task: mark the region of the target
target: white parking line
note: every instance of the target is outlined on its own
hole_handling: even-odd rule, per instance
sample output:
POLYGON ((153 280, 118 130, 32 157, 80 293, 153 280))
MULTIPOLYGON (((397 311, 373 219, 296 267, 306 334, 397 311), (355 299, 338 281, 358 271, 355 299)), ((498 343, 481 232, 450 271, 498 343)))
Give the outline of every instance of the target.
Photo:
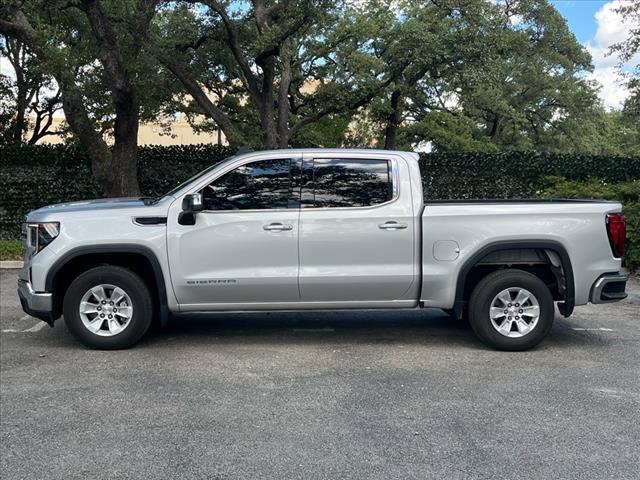
POLYGON ((613 332, 614 330, 612 329, 599 327, 597 328, 581 328, 573 327, 571 328, 575 331, 600 331, 613 332))
MULTIPOLYGON (((41 330, 47 323, 40 321, 32 327, 23 330, 17 329, 3 329, 1 333, 35 333, 41 330)), ((19 319, 20 322, 25 321, 32 317, 26 315, 19 319)))
POLYGON ((45 322, 41 321, 32 327, 23 331, 26 333, 34 333, 40 331, 46 324, 45 322))

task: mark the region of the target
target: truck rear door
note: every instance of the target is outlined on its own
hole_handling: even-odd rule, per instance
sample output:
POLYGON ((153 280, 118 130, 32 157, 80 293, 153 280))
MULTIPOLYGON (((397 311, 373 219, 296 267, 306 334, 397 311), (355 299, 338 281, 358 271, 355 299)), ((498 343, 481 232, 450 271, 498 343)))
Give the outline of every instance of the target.
POLYGON ((380 306, 384 303, 405 300, 415 277, 414 256, 415 227, 409 182, 401 186, 401 173, 408 177, 409 173, 404 158, 392 156, 352 154, 343 152, 303 156, 299 237, 299 258, 300 264, 299 283, 301 302, 351 303, 360 307, 362 303, 380 306))

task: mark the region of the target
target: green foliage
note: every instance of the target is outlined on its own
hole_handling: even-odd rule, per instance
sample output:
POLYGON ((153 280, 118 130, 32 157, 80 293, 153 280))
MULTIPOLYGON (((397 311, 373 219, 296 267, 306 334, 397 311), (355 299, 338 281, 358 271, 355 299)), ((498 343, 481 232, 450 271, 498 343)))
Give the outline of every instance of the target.
MULTIPOLYGON (((584 182, 595 177, 603 185, 640 179, 640 157, 612 157, 581 155, 567 155, 514 152, 506 153, 442 152, 422 156, 420 162, 426 199, 466 198, 530 198, 542 193, 549 185, 548 177, 553 175, 577 182, 584 182)), ((0 147, 0 238, 18 238, 19 225, 28 211, 47 205, 61 202, 101 197, 103 193, 91 176, 90 161, 85 152, 75 146, 45 145, 28 147, 0 147)), ((147 196, 161 195, 205 168, 222 160, 235 152, 231 148, 213 145, 190 145, 186 146, 140 146, 138 153, 138 169, 142 193, 147 196)), ((600 198, 619 198, 626 202, 633 201, 634 190, 628 191, 621 185, 615 192, 603 191, 600 198)), ((590 196, 581 190, 572 191, 573 184, 567 184, 566 188, 557 195, 566 197, 590 196)))
POLYGON ((623 209, 627 222, 627 250, 624 261, 626 266, 633 270, 640 268, 640 180, 612 183, 607 182, 600 179, 592 178, 582 181, 568 180, 561 177, 554 176, 545 178, 546 185, 540 195, 549 198, 557 197, 568 198, 587 198, 617 200, 623 204, 623 209))
POLYGON ((29 50, 24 44, 12 38, 0 35, 0 57, 7 65, 8 70, 3 69, 0 73, 0 144, 17 144, 24 143, 33 144, 48 133, 51 124, 52 115, 61 108, 59 93, 52 77, 48 75, 41 62, 29 50))
MULTIPOLYGON (((393 81, 367 107, 380 124, 393 124, 399 116, 398 147, 407 149, 422 141, 431 141, 435 150, 514 151, 579 152, 597 154, 627 153, 627 151, 611 149, 607 136, 616 131, 605 127, 607 113, 601 105, 597 95, 597 85, 587 80, 586 74, 592 68, 589 54, 571 32, 564 19, 548 0, 512 0, 505 2, 446 0, 436 2, 394 1, 390 9, 385 0, 370 0, 353 7, 364 20, 353 19, 353 38, 372 38, 374 46, 364 52, 386 64, 386 70, 394 72, 393 81), (392 115, 394 99, 399 97, 398 116, 392 115), (401 14, 384 16, 390 10, 401 14), (381 17, 384 21, 376 23, 372 20, 381 17)), ((373 82, 375 77, 365 71, 361 74, 356 71, 355 76, 373 82)))
POLYGON ((342 144, 349 127, 349 117, 326 116, 319 120, 315 123, 302 128, 291 141, 291 146, 295 148, 322 147, 331 147, 342 144))
POLYGON ((20 260, 23 252, 22 245, 20 240, 0 240, 0 261, 9 260, 20 260))
MULTIPOLYGON (((74 146, 50 145, 27 147, 16 147, 12 146, 0 148, 0 238, 14 239, 19 237, 20 225, 26 213, 42 206, 69 201, 103 197, 103 192, 98 184, 92 178, 89 158, 83 150, 74 146)), ((164 146, 140 147, 138 151, 138 171, 141 190, 145 196, 156 196, 161 195, 205 168, 222 160, 234 153, 231 148, 214 145, 164 146)))
POLYGON ((565 178, 556 176, 544 177, 545 186, 540 195, 547 198, 559 197, 564 198, 586 198, 599 199, 618 200, 624 203, 640 203, 640 180, 633 180, 614 183, 608 182, 598 178, 589 178, 583 181, 569 180, 565 178))
MULTIPOLYGON (((628 84, 633 93, 622 112, 606 112, 597 96, 597 85, 586 75, 592 67, 589 52, 578 42, 550 0, 483 1, 479 0, 368 0, 353 2, 330 0, 267 0, 263 2, 148 2, 144 0, 99 0, 117 41, 106 49, 98 39, 82 2, 63 0, 35 0, 28 2, 0 2, 0 17, 10 19, 18 6, 43 42, 33 55, 40 73, 73 91, 67 98, 81 98, 87 119, 75 112, 75 136, 87 125, 100 134, 113 134, 116 116, 113 75, 105 63, 105 55, 117 47, 142 122, 154 122, 169 132, 172 115, 180 111, 197 131, 223 131, 230 144, 256 147, 367 145, 386 145, 409 149, 421 142, 430 142, 436 151, 510 151, 577 152, 604 155, 640 155, 640 85, 636 69, 628 84)), ((638 49, 637 27, 628 40, 613 47, 622 60, 629 60, 638 49)), ((0 130, 11 118, 17 101, 8 95, 7 108, 2 108, 2 93, 10 93, 0 77, 0 130)), ((637 20, 638 6, 621 7, 622 14, 637 20)))
POLYGON ((623 209, 623 211, 626 217, 627 223, 627 249, 625 257, 625 265, 632 270, 636 270, 640 269, 640 203, 625 203, 623 209))
POLYGON ((443 152, 421 156, 421 166, 425 196, 429 199, 466 198, 533 198, 548 185, 544 177, 557 176, 576 181, 584 181, 592 177, 607 182, 620 182, 629 180, 640 179, 640 157, 620 157, 579 154, 554 154, 535 152, 513 152, 493 153, 471 152, 443 152))
POLYGON ((204 3, 197 9, 189 2, 170 2, 170 6, 158 10, 153 26, 150 45, 155 56, 163 66, 160 71, 171 71, 181 81, 172 107, 187 114, 187 120, 196 128, 204 130, 219 127, 225 134, 230 144, 272 148, 295 144, 326 144, 328 139, 334 145, 341 140, 344 128, 328 131, 323 124, 316 130, 310 130, 308 126, 328 117, 340 124, 343 116, 350 116, 354 101, 363 97, 352 70, 362 67, 356 58, 349 59, 349 67, 329 68, 338 64, 331 57, 340 49, 348 48, 357 57, 357 47, 349 42, 349 35, 335 29, 343 3, 332 0, 293 0, 249 3, 239 6, 233 2, 204 3), (202 115, 214 121, 202 122, 202 115), (180 95, 181 90, 190 95, 180 95))
MULTIPOLYGON (((46 81, 39 89, 44 92, 51 87, 51 79, 55 78, 58 85, 65 83, 67 89, 73 88, 81 93, 91 126, 102 133, 113 133, 115 118, 115 107, 112 94, 112 73, 105 66, 101 48, 105 46, 99 42, 81 3, 62 0, 35 0, 27 2, 0 2, 0 14, 8 20, 12 17, 11 3, 19 5, 25 19, 34 30, 38 39, 47 41, 39 42, 37 53, 29 53, 27 65, 34 64, 27 73, 26 79, 32 82, 46 81)), ((119 58, 126 67, 128 76, 135 94, 141 121, 164 122, 160 114, 169 106, 178 89, 175 80, 160 68, 154 58, 147 50, 146 42, 141 37, 145 20, 144 2, 133 0, 107 0, 99 2, 99 7, 104 13, 115 36, 119 58)), ((117 48, 110 44, 109 49, 117 48)))
POLYGON ((208 167, 222 161, 235 153, 235 149, 218 145, 185 145, 183 146, 144 146, 139 148, 138 155, 138 167, 141 191, 146 196, 160 196, 208 167))
POLYGON ((471 119, 463 115, 453 115, 447 112, 433 111, 418 122, 403 126, 400 133, 402 147, 409 149, 412 143, 419 139, 429 139, 438 152, 464 152, 498 152, 500 148, 487 137, 476 135, 477 124, 471 119))

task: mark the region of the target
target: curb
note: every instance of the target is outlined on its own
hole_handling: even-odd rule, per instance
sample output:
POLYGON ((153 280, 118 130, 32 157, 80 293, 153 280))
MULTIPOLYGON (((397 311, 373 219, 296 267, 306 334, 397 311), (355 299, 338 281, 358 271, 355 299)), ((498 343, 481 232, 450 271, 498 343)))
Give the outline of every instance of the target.
POLYGON ((0 261, 0 269, 19 269, 23 268, 23 261, 0 261))

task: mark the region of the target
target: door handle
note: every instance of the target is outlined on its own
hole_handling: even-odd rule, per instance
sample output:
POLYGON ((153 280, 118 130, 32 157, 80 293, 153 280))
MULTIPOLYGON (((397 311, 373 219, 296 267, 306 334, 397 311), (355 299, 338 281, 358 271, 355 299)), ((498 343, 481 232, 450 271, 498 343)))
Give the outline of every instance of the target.
POLYGON ((268 225, 263 225, 263 229, 267 231, 288 231, 293 229, 292 225, 284 224, 277 222, 279 223, 272 223, 268 225))
POLYGON ((399 223, 395 221, 389 221, 378 225, 378 228, 386 230, 396 230, 405 229, 409 226, 405 223, 399 223))

